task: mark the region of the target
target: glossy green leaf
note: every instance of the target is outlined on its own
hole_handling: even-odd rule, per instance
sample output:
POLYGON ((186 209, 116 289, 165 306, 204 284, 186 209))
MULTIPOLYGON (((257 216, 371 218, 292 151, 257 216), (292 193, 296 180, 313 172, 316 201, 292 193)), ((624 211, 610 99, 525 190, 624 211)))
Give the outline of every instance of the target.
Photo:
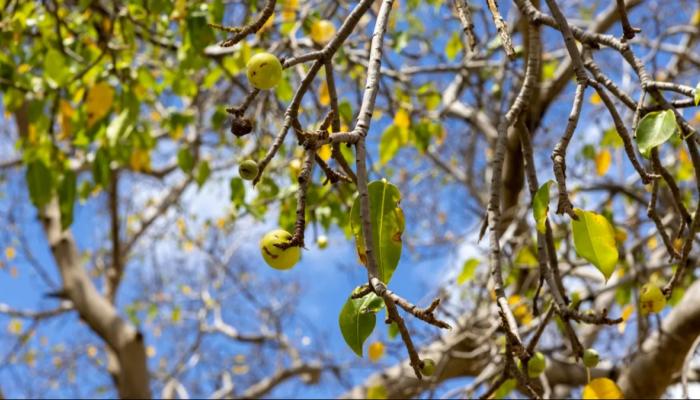
POLYGON ((614 272, 618 259, 618 253, 615 240, 615 236, 613 228, 609 221, 603 216, 589 211, 585 211, 577 208, 573 210, 579 218, 578 220, 572 220, 572 226, 575 249, 578 255, 592 263, 604 275, 606 282, 614 272))
POLYGON ((77 195, 77 177, 74 171, 67 170, 64 174, 58 187, 57 193, 58 191, 59 206, 61 218, 61 225, 63 229, 69 228, 73 221, 73 213, 74 205, 77 195))
POLYGON ((460 285, 464 284, 472 278, 477 267, 480 263, 478 259, 474 258, 470 258, 465 261, 461 271, 457 278, 457 283, 460 285))
MULTIPOLYGON (((405 225, 404 216, 399 204, 401 195, 397 187, 383 179, 371 182, 368 186, 370 207, 370 219, 372 226, 374 254, 378 267, 378 278, 385 283, 388 283, 400 260, 402 248, 402 236, 405 225)), ((356 198, 351 209, 351 228, 356 240, 356 246, 360 260, 363 264, 367 264, 364 242, 364 237, 361 226, 359 198, 356 198)))
POLYGON ((541 233, 545 233, 547 216, 549 210, 550 192, 550 188, 554 181, 550 180, 542 185, 537 191, 533 200, 533 214, 536 224, 537 231, 541 233))
POLYGON ((52 175, 50 170, 42 160, 34 160, 28 164, 26 172, 26 179, 29 191, 30 198, 33 204, 37 207, 41 207, 45 205, 50 201, 52 192, 52 175))
POLYGON ((363 344, 372 332, 376 323, 376 318, 375 313, 380 307, 377 306, 378 302, 382 302, 381 298, 377 297, 373 292, 359 299, 348 298, 339 315, 339 326, 344 339, 348 345, 358 356, 362 357, 363 353, 363 344))
POLYGON ((651 149, 662 144, 668 140, 672 135, 678 131, 678 127, 673 110, 663 110, 665 111, 652 112, 648 113, 639 123, 636 133, 636 138, 640 153, 648 159, 651 149))
POLYGON ((230 180, 230 199, 232 203, 236 206, 240 206, 244 203, 245 195, 245 187, 243 181, 240 177, 235 177, 230 180))

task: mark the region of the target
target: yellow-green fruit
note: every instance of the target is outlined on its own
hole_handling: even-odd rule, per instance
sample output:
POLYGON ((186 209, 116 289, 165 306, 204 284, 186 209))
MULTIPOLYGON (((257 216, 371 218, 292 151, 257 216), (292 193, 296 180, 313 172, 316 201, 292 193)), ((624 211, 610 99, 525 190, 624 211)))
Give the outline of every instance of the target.
POLYGON ((423 360, 423 366, 421 370, 422 374, 426 376, 431 376, 435 373, 436 365, 434 361, 431 359, 427 358, 423 360))
POLYGON ((275 55, 268 53, 258 53, 249 59, 247 66, 247 76, 253 87, 262 90, 267 90, 276 86, 279 82, 282 76, 282 65, 279 60, 275 55))
POLYGON ((282 229, 278 229, 265 234, 260 242, 261 253, 268 265, 275 269, 282 270, 286 270, 291 268, 300 260, 300 248, 295 246, 283 250, 275 245, 279 244, 283 244, 288 242, 292 239, 292 235, 288 232, 282 229))
POLYGON ((643 315, 650 313, 657 313, 663 310, 666 304, 666 299, 659 286, 651 283, 646 283, 640 290, 640 310, 643 315))
POLYGON ((324 235, 320 235, 317 239, 317 244, 320 249, 324 249, 327 247, 328 243, 328 238, 324 235))
POLYGON ((317 20, 312 24, 311 29, 310 36, 313 41, 319 44, 324 45, 331 41, 334 36, 336 31, 334 26, 331 21, 325 20, 317 20))
POLYGON ((593 368, 597 366, 599 362, 599 355, 597 351, 595 349, 589 348, 584 351, 583 360, 584 365, 588 368, 593 368))
POLYGON ((242 179, 249 180, 253 180, 257 176, 258 172, 258 166, 256 162, 252 160, 246 160, 239 165, 239 174, 242 179))
POLYGON ((544 372, 546 365, 546 360, 544 355, 540 352, 536 352, 528 362, 528 376, 532 378, 536 378, 544 372))

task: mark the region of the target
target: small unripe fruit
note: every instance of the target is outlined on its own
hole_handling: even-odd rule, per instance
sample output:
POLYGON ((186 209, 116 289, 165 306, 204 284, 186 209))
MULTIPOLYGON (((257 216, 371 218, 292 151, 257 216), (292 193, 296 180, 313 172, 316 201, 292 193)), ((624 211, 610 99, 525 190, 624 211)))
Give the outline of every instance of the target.
POLYGON ((261 90, 267 90, 276 86, 279 82, 282 76, 282 65, 279 60, 275 55, 268 53, 259 53, 250 58, 247 64, 247 76, 252 86, 261 90))
POLYGON ((311 39, 315 42, 319 44, 324 45, 331 41, 334 36, 336 31, 335 27, 331 21, 325 20, 317 20, 312 24, 310 33, 311 39))
POLYGON ((657 313, 663 310, 666 304, 666 298, 657 284, 647 283, 640 288, 640 311, 643 316, 649 313, 657 313))
POLYGON ((324 235, 320 235, 317 239, 317 244, 320 249, 324 249, 327 247, 328 243, 328 238, 324 235))
POLYGON ((540 352, 536 352, 528 362, 528 376, 531 378, 536 378, 543 373, 546 367, 546 360, 544 355, 540 352))
POLYGON ((368 356, 371 362, 376 362, 380 360, 384 353, 384 344, 378 341, 376 342, 371 343, 368 349, 368 356))
POLYGON ((239 165, 239 174, 242 179, 249 180, 253 180, 257 175, 259 171, 258 166, 256 162, 252 160, 246 160, 239 165))
POLYGON ((423 360, 423 366, 421 370, 421 373, 426 376, 431 376, 435 373, 436 365, 434 361, 431 359, 427 358, 423 360))
POLYGON ((269 266, 275 269, 282 270, 286 270, 291 268, 300 260, 300 248, 296 246, 290 247, 283 250, 275 245, 287 243, 292 239, 292 235, 288 232, 282 229, 278 229, 265 234, 260 242, 261 254, 269 266))
POLYGON ((584 351, 583 360, 584 365, 588 368, 594 368, 598 365, 599 361, 599 355, 597 351, 595 349, 589 348, 584 351))

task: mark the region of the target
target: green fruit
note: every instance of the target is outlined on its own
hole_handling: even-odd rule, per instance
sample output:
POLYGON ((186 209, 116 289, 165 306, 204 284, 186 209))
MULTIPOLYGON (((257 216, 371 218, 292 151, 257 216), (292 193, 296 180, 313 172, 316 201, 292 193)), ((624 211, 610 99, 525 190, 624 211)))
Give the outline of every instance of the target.
POLYGON ((282 76, 282 65, 279 60, 275 55, 268 53, 259 53, 252 57, 251 57, 247 64, 247 76, 253 87, 262 90, 267 90, 276 86, 279 82, 282 76))
POLYGON ((536 378, 543 373, 546 367, 546 360, 544 355, 540 352, 536 352, 528 362, 528 376, 531 378, 536 378))
POLYGON ((261 254, 269 266, 275 269, 282 270, 286 270, 291 268, 300 260, 300 248, 295 246, 283 250, 275 245, 286 243, 292 239, 292 235, 288 232, 282 229, 278 229, 265 234, 260 242, 261 254))
POLYGON ((599 355, 597 351, 595 349, 589 348, 584 351, 583 360, 584 365, 588 368, 593 368, 597 366, 599 362, 599 355))
POLYGON ((320 249, 324 249, 327 247, 328 243, 328 238, 324 235, 320 235, 317 239, 317 244, 320 249))
POLYGON ((253 180, 257 175, 259 170, 256 162, 252 160, 246 160, 239 165, 239 174, 242 179, 249 180, 253 180))
POLYGON ((666 304, 666 299, 659 286, 651 283, 646 283, 640 290, 640 311, 643 316, 649 313, 657 313, 663 310, 666 304))
POLYGON ((422 374, 426 376, 431 376, 435 373, 436 365, 434 361, 431 359, 427 358, 423 360, 423 366, 421 369, 422 374))

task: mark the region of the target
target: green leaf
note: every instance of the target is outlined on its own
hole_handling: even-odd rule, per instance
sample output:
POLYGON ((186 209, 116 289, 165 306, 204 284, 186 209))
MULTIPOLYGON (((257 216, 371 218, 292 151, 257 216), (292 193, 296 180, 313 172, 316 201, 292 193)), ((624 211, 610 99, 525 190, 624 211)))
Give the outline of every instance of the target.
POLYGON ((339 103, 338 108, 338 112, 339 110, 340 117, 346 124, 350 124, 352 120, 353 113, 352 112, 352 108, 350 104, 347 100, 344 100, 339 103))
POLYGON ((388 337, 393 340, 394 339, 396 338, 399 333, 398 325, 394 322, 392 322, 388 327, 388 337))
POLYGON ((110 147, 115 147, 117 144, 120 138, 126 136, 130 132, 133 127, 129 122, 129 112, 125 108, 115 119, 111 121, 106 130, 106 136, 110 147))
POLYGON ((51 172, 44 162, 40 160, 34 160, 28 164, 26 172, 26 179, 29 191, 30 198, 33 204, 37 207, 41 207, 47 204, 51 200, 52 184, 52 177, 51 172))
POLYGON ((611 127, 605 131, 603 137, 601 141, 601 146, 610 146, 614 148, 619 148, 623 146, 623 142, 617 131, 615 127, 611 127))
POLYGON ((675 116, 672 110, 663 110, 665 111, 649 112, 639 123, 636 134, 636 138, 640 152, 645 158, 649 157, 651 149, 662 144, 668 140, 674 133, 678 131, 678 126, 676 122, 675 116))
POLYGON ((60 183, 58 189, 59 206, 61 218, 61 225, 64 230, 72 224, 73 220, 73 211, 77 193, 77 177, 74 171, 66 170, 60 183))
POLYGON ((93 177, 96 185, 102 186, 103 188, 108 186, 110 180, 111 174, 110 165, 110 160, 108 152, 105 148, 99 148, 95 154, 95 158, 93 162, 93 177))
POLYGON ((195 179, 200 189, 209 177, 211 173, 210 167, 208 162, 206 161, 202 161, 199 166, 195 179))
POLYGON ((473 276, 477 266, 480 264, 479 260, 475 258, 470 258, 464 262, 462 269, 460 273, 457 278, 457 282, 460 286, 470 280, 473 276))
MULTIPOLYGON (((405 224, 403 212, 399 206, 401 196, 398 188, 384 179, 371 182, 368 186, 370 209, 370 219, 372 226, 374 254, 378 267, 378 278, 383 282, 388 284, 400 260, 402 248, 402 241, 401 236, 404 230, 405 224)), ((360 260, 363 264, 367 265, 363 234, 361 226, 359 198, 355 198, 350 214, 351 222, 351 228, 356 240, 356 246, 360 260)))
POLYGON ((245 195, 245 187, 243 181, 240 177, 235 177, 230 180, 230 199, 232 203, 236 206, 240 206, 244 203, 245 195))
POLYGON ((574 211, 579 219, 578 220, 572 220, 572 226, 575 248, 578 255, 592 263, 604 275, 606 282, 614 272, 618 259, 618 254, 613 227, 605 217, 596 213, 575 208, 574 211))
POLYGON ((342 309, 339 316, 339 325, 344 339, 350 348, 361 358, 363 354, 363 344, 372 332, 376 323, 377 299, 383 301, 373 293, 370 293, 362 298, 356 299, 349 297, 342 309))
POLYGON ((450 60, 454 60, 457 55, 462 48, 462 43, 460 37, 460 31, 455 30, 450 38, 446 44, 445 53, 446 57, 450 60))
POLYGON ((177 159, 178 165, 182 171, 188 174, 192 171, 195 162, 194 157, 192 153, 188 147, 182 147, 177 154, 177 159))
POLYGON ((379 146, 379 159, 380 165, 384 165, 393 158, 400 148, 407 142, 408 130, 405 128, 401 128, 394 124, 392 124, 383 132, 379 146))
POLYGON ((700 82, 696 85, 694 93, 694 102, 695 106, 699 106, 697 105, 700 104, 700 82))
POLYGON ((548 210, 549 210, 550 192, 550 188, 554 181, 550 180, 542 185, 537 191, 533 200, 533 214, 536 224, 537 231, 541 233, 545 233, 548 210))
POLYGON ((44 56, 44 62, 43 66, 46 79, 50 86, 54 88, 60 87, 67 83, 70 76, 70 72, 65 64, 65 60, 62 53, 55 49, 50 49, 44 56))

